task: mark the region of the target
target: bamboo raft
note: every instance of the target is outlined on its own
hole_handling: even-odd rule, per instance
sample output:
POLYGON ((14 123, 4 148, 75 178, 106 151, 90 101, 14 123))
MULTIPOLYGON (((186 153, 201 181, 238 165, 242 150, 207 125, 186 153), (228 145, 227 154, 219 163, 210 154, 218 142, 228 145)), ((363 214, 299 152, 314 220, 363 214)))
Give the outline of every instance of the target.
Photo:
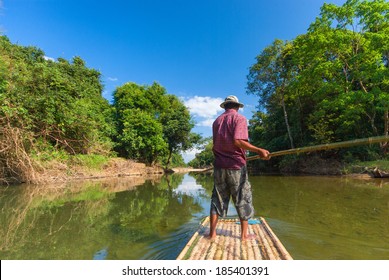
POLYGON ((199 228, 194 234, 177 258, 177 260, 292 260, 291 256, 263 218, 250 220, 248 226, 249 234, 256 234, 256 239, 241 242, 240 233, 240 225, 238 219, 219 219, 216 230, 217 234, 216 240, 211 240, 204 236, 209 232, 209 216, 202 223, 199 228))

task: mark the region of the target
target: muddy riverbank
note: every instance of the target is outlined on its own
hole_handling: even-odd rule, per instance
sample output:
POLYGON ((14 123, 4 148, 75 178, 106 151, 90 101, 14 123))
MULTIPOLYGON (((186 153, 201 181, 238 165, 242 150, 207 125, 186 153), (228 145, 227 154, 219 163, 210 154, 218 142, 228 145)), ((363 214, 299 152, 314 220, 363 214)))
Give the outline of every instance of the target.
MULTIPOLYGON (((87 166, 76 164, 68 164, 63 162, 55 161, 48 162, 43 166, 41 165, 37 167, 34 175, 35 181, 30 183, 36 184, 43 183, 54 183, 74 181, 94 179, 98 179, 122 177, 141 177, 145 178, 157 176, 161 176, 166 173, 186 173, 192 171, 199 171, 202 169, 195 169, 188 167, 180 167, 167 170, 158 165, 151 166, 147 166, 143 163, 136 162, 132 160, 121 158, 112 158, 98 168, 92 168, 87 166)), ((14 182, 17 183, 25 183, 23 182, 14 182)), ((12 178, 8 181, 12 182, 12 178)))
MULTIPOLYGON (((160 166, 146 166, 145 164, 122 158, 110 158, 101 166, 92 168, 85 165, 55 161, 48 162, 43 166, 38 166, 34 175, 35 181, 29 183, 54 183, 93 179, 124 177, 140 177, 161 176, 167 173, 185 173, 193 171, 204 171, 204 169, 196 169, 189 167, 178 167, 167 170, 160 166)), ((335 160, 321 159, 316 157, 295 162, 292 164, 281 167, 276 173, 286 175, 315 175, 350 176, 363 178, 367 179, 376 177, 380 175, 388 175, 389 171, 386 165, 378 162, 377 164, 368 163, 344 164, 335 160)), ((251 170, 251 174, 259 174, 255 170, 251 170)), ((266 170, 261 170, 260 174, 267 174, 266 170)), ((24 183, 22 182, 13 182, 16 183, 24 183)), ((212 172, 211 168, 208 172, 212 172)))

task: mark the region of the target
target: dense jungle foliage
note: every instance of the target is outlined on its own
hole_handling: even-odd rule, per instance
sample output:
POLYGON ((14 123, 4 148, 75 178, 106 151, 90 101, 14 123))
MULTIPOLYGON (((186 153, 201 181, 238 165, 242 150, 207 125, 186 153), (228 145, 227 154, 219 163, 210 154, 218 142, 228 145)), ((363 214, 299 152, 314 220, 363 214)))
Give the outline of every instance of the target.
POLYGON ((43 51, 35 47, 26 47, 11 43, 7 36, 0 36, 0 182, 12 177, 17 181, 35 181, 36 171, 42 167, 42 162, 60 157, 67 158, 77 155, 101 155, 109 157, 116 154, 148 164, 160 163, 166 166, 172 164, 184 164, 180 152, 191 148, 200 136, 190 132, 194 125, 188 110, 177 97, 167 94, 165 89, 156 83, 151 86, 140 86, 132 83, 128 83, 117 89, 114 94, 114 104, 110 104, 102 95, 103 87, 101 80, 101 73, 96 70, 88 68, 80 57, 75 57, 70 61, 60 58, 56 61, 46 58, 43 51))
MULTIPOLYGON (((321 13, 309 27, 307 32, 290 41, 276 40, 256 57, 256 62, 250 67, 247 79, 247 93, 256 95, 259 99, 258 110, 250 121, 250 139, 255 145, 266 148, 271 151, 276 151, 318 144, 322 144, 388 134, 389 120, 388 112, 389 108, 389 2, 382 0, 366 1, 350 0, 343 5, 324 4, 321 9, 321 13)), ((388 142, 380 145, 368 146, 319 153, 324 157, 336 158, 343 161, 368 160, 385 157, 388 147, 388 142)), ((274 159, 266 165, 274 165, 290 164, 299 157, 293 156, 274 159)), ((202 159, 207 158, 205 150, 199 155, 202 159)), ((212 159, 208 162, 202 161, 201 165, 211 165, 212 159)), ((252 164, 263 165, 262 161, 256 161, 252 164)), ((197 159, 191 165, 199 164, 197 159)))

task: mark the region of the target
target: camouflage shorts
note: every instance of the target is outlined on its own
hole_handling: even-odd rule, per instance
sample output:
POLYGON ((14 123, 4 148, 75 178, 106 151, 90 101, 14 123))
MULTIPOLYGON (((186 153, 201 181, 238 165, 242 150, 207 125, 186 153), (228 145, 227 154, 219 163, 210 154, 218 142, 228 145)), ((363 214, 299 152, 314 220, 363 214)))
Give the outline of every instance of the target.
POLYGON ((252 195, 251 186, 248 180, 247 167, 245 166, 238 170, 214 168, 214 186, 211 199, 211 214, 217 214, 222 217, 226 217, 230 198, 232 199, 240 219, 247 220, 251 218, 254 214, 254 209, 252 203, 252 195))

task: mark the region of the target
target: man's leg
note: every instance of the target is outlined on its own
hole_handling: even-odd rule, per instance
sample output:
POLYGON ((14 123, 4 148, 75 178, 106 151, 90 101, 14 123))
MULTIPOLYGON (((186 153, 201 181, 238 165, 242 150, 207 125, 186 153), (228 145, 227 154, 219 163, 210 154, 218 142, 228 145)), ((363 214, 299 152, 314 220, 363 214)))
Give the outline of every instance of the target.
POLYGON ((255 239, 256 236, 248 233, 248 221, 254 214, 254 208, 252 202, 252 195, 251 186, 248 180, 247 168, 244 166, 239 170, 235 170, 231 171, 231 175, 229 177, 229 182, 232 189, 231 194, 240 220, 241 226, 241 241, 255 239))
POLYGON ((248 222, 249 221, 240 219, 241 227, 241 239, 242 241, 251 240, 256 238, 256 235, 250 234, 248 232, 248 222))
POLYGON ((214 187, 212 193, 211 199, 210 216, 210 229, 209 238, 213 239, 217 236, 216 228, 218 220, 219 214, 221 217, 225 217, 227 213, 230 196, 230 193, 225 182, 225 176, 226 170, 218 168, 214 168, 214 187))
POLYGON ((218 215, 216 214, 212 214, 211 212, 210 217, 210 232, 208 237, 211 239, 215 239, 217 234, 216 233, 216 228, 218 220, 218 215))

